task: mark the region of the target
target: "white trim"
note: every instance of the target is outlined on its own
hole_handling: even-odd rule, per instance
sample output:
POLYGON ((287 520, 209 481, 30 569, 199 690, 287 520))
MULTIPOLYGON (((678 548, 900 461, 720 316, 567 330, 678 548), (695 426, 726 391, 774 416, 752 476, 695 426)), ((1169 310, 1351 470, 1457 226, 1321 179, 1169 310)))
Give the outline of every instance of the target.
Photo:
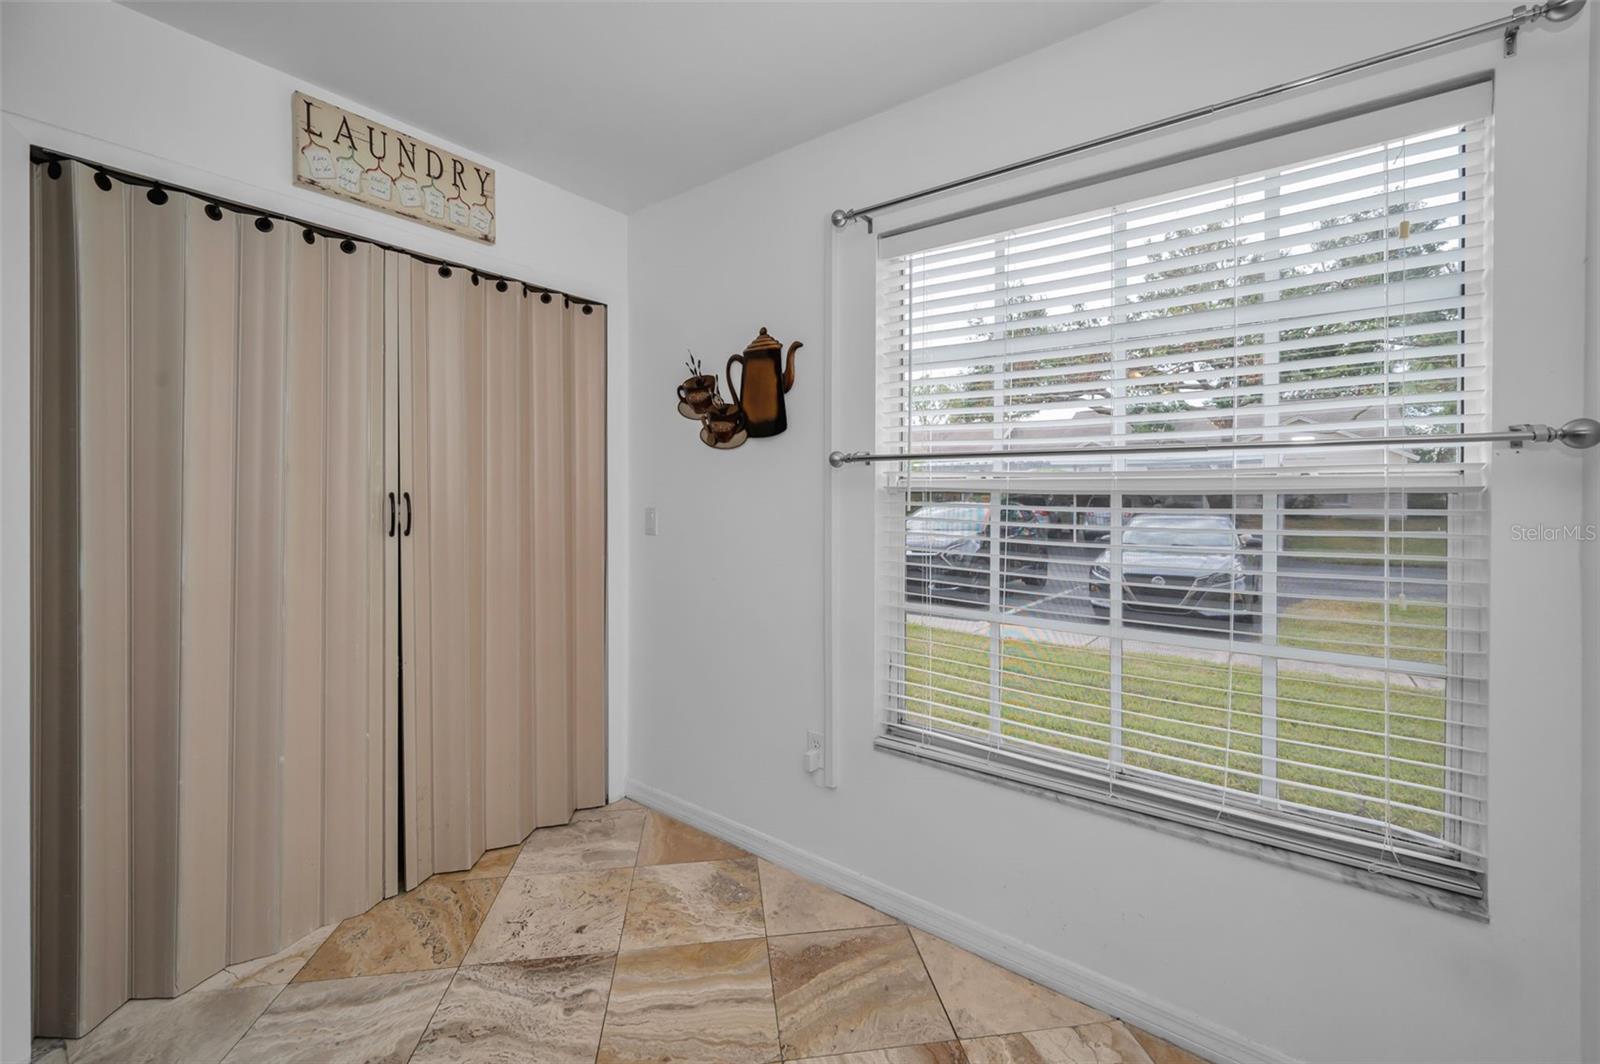
POLYGON ((30 175, 26 136, 11 116, 0 112, 0 183, 9 195, 0 198, 0 291, 0 312, 5 320, 0 336, 0 462, 0 491, 10 503, 0 514, 0 602, 0 870, 0 1007, 0 1060, 28 1060, 32 1029, 31 731, 32 727, 31 663, 31 404, 32 400, 30 175))
MULTIPOLYGON (((839 708, 843 701, 837 670, 839 629, 832 604, 840 600, 840 591, 836 585, 837 559, 840 549, 840 533, 834 500, 836 480, 830 467, 820 461, 816 467, 822 479, 821 506, 822 581, 825 599, 821 625, 823 694, 823 762, 820 784, 831 789, 838 787, 839 737, 839 708)), ((835 362, 845 345, 839 323, 838 262, 841 254, 839 231, 830 221, 825 239, 824 270, 823 335, 827 345, 822 358, 822 438, 830 451, 835 448, 834 429, 838 397, 835 387, 835 362)))
POLYGON ((917 897, 635 779, 628 780, 626 796, 723 839, 957 945, 1032 980, 1139 1027, 1218 1064, 1253 1062, 1292 1062, 1296 1059, 1240 1034, 1057 955, 1052 954, 917 897))

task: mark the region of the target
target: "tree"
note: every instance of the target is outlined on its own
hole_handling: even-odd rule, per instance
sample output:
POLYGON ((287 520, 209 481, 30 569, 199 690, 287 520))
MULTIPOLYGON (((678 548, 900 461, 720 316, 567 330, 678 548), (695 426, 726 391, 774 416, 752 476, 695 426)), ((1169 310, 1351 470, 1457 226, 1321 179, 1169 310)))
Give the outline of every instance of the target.
MULTIPOLYGON (((1449 231, 1456 217, 1410 223, 1403 216, 1421 206, 1426 188, 1384 205, 1327 217, 1300 243, 1263 252, 1234 237, 1234 218, 1172 228, 1125 248, 1124 262, 1143 272, 1118 279, 1118 306, 1087 300, 1047 307, 1033 305, 1052 296, 1036 283, 1027 291, 998 295, 996 311, 969 319, 970 341, 991 342, 1060 333, 1062 342, 1027 355, 998 355, 945 377, 926 375, 910 383, 915 425, 986 424, 1026 420, 1044 408, 1107 402, 1120 364, 1128 431, 1146 433, 1173 432, 1207 423, 1219 429, 1235 428, 1238 409, 1264 405, 1268 341, 1277 347, 1275 404, 1281 411, 1314 404, 1370 398, 1386 419, 1396 412, 1420 435, 1455 431, 1460 414, 1460 356, 1446 349, 1462 343, 1464 310, 1459 307, 1413 311, 1403 307, 1364 317, 1274 330, 1261 324, 1166 343, 1064 354, 1051 353, 1069 347, 1073 331, 1172 318, 1178 332, 1185 316, 1279 302, 1290 317, 1298 302, 1334 292, 1460 274, 1464 263, 1449 256, 1419 266, 1408 263, 1464 249, 1449 231), (1004 408, 998 406, 1001 387, 1007 390, 1004 408)), ((1414 455, 1423 462, 1452 460, 1456 448, 1419 448, 1414 455)), ((1252 208, 1235 203, 1240 215, 1252 208)))

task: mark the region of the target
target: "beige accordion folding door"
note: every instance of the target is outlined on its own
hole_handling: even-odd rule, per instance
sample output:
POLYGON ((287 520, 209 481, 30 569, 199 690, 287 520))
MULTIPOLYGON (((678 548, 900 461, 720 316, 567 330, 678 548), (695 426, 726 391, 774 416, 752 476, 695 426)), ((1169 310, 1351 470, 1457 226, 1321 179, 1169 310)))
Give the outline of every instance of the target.
POLYGON ((173 996, 233 963, 273 952, 312 929, 380 901, 387 841, 382 832, 385 685, 383 541, 374 535, 382 473, 383 251, 369 244, 338 243, 176 193, 150 193, 71 162, 35 167, 35 633, 36 941, 38 1029, 79 1035, 129 997, 173 996))
POLYGON ((484 852, 604 800, 604 308, 423 263, 396 251, 115 178, 64 160, 34 166, 34 852, 36 1033, 81 1036, 128 998, 174 996, 229 965, 269 954, 434 873, 468 867, 484 852))
POLYGON ((567 823, 575 810, 604 802, 604 387, 605 307, 391 253, 389 266, 397 303, 402 557, 401 581, 404 885, 410 887, 433 873, 468 868, 488 849, 517 843, 536 827, 567 823))

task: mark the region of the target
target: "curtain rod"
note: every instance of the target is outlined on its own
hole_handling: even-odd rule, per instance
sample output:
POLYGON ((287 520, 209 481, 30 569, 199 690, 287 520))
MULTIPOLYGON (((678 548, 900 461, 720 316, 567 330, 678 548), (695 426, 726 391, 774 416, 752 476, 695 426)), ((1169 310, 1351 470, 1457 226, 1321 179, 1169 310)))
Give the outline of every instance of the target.
POLYGON ((1397 445, 1414 447, 1453 444, 1508 442, 1515 448, 1528 443, 1544 444, 1558 442, 1575 449, 1587 449, 1600 444, 1600 421, 1582 416, 1557 427, 1541 424, 1512 425, 1507 431, 1429 435, 1407 435, 1374 437, 1220 443, 1114 445, 925 453, 884 453, 832 451, 827 461, 836 469, 848 464, 870 464, 882 462, 948 462, 975 459, 1003 459, 1209 452, 1223 452, 1341 447, 1367 447, 1397 445))
POLYGON ((278 220, 331 239, 358 241, 389 251, 400 253, 427 264, 448 269, 460 269, 483 280, 521 286, 526 291, 559 295, 572 303, 607 307, 603 301, 591 299, 421 253, 414 250, 307 221, 286 214, 232 201, 216 195, 125 171, 90 160, 33 144, 30 149, 30 160, 32 164, 76 162, 132 186, 186 195, 241 214, 278 220))
POLYGON ((864 217, 871 231, 873 213, 888 209, 1156 132, 1442 47, 1496 32, 1503 34, 1506 55, 1515 55, 1517 36, 1521 28, 1542 18, 1554 23, 1566 22, 1578 15, 1588 0, 1549 0, 1545 3, 1518 6, 1506 16, 1233 98, 1127 128, 1046 153, 858 208, 834 210, 830 219, 838 229, 864 217))

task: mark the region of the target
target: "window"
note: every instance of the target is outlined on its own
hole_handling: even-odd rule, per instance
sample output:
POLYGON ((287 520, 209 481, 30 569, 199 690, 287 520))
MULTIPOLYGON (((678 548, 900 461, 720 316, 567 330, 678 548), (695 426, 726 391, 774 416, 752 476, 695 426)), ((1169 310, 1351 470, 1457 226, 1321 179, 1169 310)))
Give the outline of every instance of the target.
POLYGON ((1487 122, 1476 118, 992 235, 880 259, 878 449, 913 454, 1095 447, 1063 458, 1020 455, 878 466, 881 746, 1347 865, 1460 895, 1484 894, 1487 449, 1430 442, 1430 437, 1485 429, 1487 354, 1484 314, 1487 122), (1326 448, 1319 442, 1405 436, 1405 441, 1326 448), (1160 443, 1185 450, 1109 452, 1160 443), (1281 448, 1230 450, 1247 442, 1283 443, 1281 448))

